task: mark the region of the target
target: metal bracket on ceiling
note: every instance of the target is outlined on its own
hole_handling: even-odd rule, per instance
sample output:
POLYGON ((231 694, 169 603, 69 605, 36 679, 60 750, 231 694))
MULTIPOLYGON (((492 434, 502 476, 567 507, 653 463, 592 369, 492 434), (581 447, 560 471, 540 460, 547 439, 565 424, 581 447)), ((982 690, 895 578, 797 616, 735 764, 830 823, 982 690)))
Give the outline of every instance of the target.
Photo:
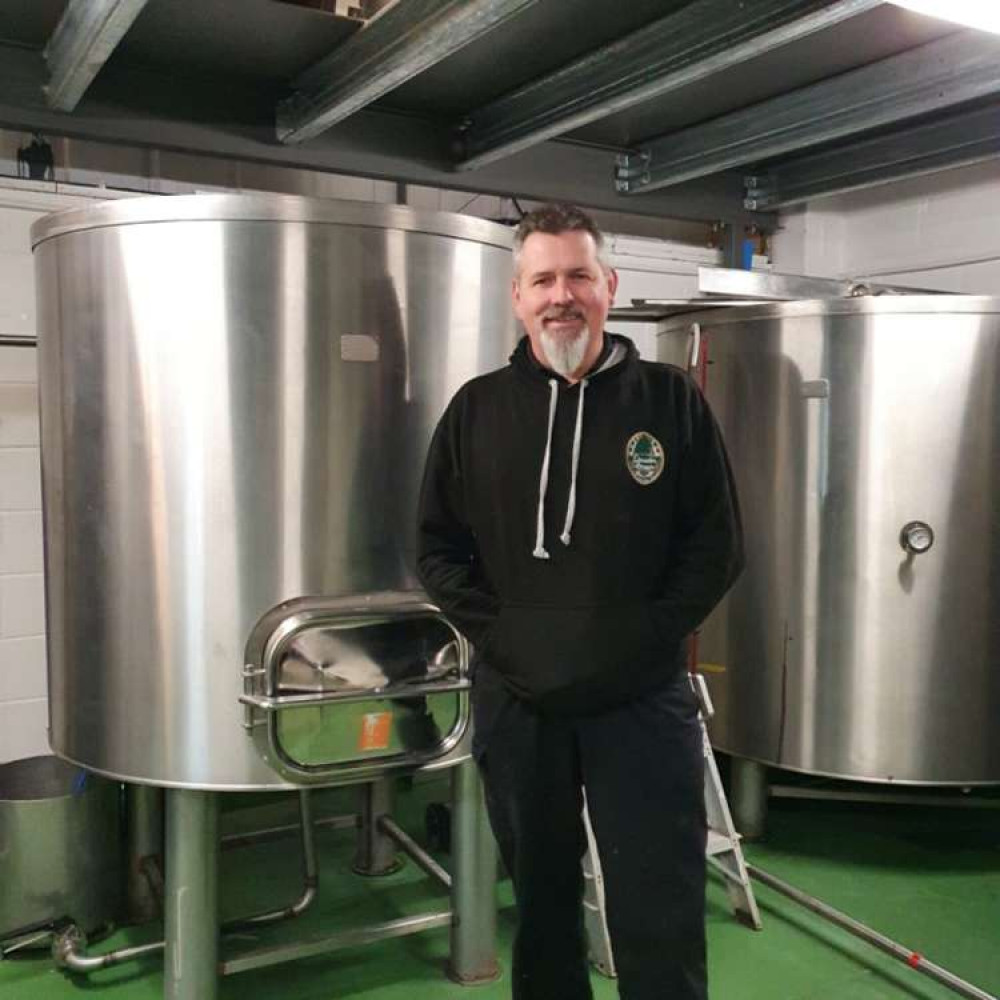
POLYGON ((925 123, 771 164, 766 173, 751 173, 744 177, 745 192, 744 207, 752 211, 769 211, 841 192, 864 189, 895 180, 1000 157, 1000 103, 994 102, 987 106, 957 113, 942 119, 925 123))
POLYGON ((647 151, 622 153, 616 157, 615 166, 615 189, 622 193, 629 193, 637 186, 649 183, 652 154, 647 151))

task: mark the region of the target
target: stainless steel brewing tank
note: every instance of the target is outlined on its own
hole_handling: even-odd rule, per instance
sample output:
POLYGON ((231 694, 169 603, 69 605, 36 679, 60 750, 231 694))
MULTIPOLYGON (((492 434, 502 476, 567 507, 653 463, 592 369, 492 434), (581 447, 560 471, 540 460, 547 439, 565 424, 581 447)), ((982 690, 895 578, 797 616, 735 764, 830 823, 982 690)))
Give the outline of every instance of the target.
POLYGON ((803 772, 864 780, 966 785, 1000 782, 1000 510, 1000 299, 922 295, 796 302, 707 311, 671 318, 660 327, 659 359, 687 365, 696 338, 703 352, 693 367, 723 428, 739 488, 746 534, 747 566, 742 577, 702 630, 697 649, 718 710, 711 731, 715 747, 744 757, 803 772))
POLYGON ((51 745, 60 756, 123 780, 208 789, 279 787, 287 783, 258 753, 244 724, 244 650, 256 622, 282 601, 414 588, 414 518, 423 461, 433 428, 453 392, 467 379, 504 363, 515 338, 510 303, 510 232, 486 221, 388 206, 279 197, 225 195, 134 199, 63 213, 40 221, 33 230, 38 287, 51 745))

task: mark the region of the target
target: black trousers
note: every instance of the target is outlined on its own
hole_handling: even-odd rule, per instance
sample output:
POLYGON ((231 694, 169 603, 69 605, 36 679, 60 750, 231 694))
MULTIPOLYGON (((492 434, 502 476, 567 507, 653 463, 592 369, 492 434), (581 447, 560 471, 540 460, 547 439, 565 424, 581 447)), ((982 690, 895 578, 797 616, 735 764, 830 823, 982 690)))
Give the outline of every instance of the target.
POLYGON ((587 844, 581 816, 584 788, 605 882, 607 916, 621 1000, 706 1000, 704 912, 706 824, 704 806, 704 759, 695 699, 684 676, 671 686, 604 714, 576 718, 542 717, 499 688, 494 677, 484 677, 480 668, 473 700, 477 724, 476 746, 492 827, 515 891, 519 922, 513 952, 512 987, 514 1000, 591 1000, 582 910, 583 881, 581 863, 587 844))

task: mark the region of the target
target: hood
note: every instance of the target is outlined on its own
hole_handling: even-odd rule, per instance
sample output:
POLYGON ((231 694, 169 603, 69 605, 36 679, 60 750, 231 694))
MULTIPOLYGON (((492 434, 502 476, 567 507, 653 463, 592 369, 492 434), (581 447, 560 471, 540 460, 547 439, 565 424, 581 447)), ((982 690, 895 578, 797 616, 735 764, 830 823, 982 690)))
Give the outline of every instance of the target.
MULTIPOLYGON (((591 369, 584 377, 587 381, 614 371, 620 371, 638 360, 638 352, 634 344, 629 338, 619 335, 605 332, 603 348, 591 369)), ((539 362, 532 351, 529 337, 526 335, 521 338, 508 360, 517 372, 541 383, 545 383, 552 379, 566 386, 571 385, 563 376, 544 366, 539 362)))

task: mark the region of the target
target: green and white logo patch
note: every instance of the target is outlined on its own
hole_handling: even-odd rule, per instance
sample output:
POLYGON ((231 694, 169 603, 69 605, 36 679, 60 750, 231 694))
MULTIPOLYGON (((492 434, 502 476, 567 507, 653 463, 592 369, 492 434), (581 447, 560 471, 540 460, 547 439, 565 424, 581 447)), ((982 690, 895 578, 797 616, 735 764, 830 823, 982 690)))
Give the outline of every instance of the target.
POLYGON ((658 479, 665 466, 665 450, 656 437, 644 430, 631 435, 626 448, 626 465, 633 479, 641 485, 650 485, 658 479))

